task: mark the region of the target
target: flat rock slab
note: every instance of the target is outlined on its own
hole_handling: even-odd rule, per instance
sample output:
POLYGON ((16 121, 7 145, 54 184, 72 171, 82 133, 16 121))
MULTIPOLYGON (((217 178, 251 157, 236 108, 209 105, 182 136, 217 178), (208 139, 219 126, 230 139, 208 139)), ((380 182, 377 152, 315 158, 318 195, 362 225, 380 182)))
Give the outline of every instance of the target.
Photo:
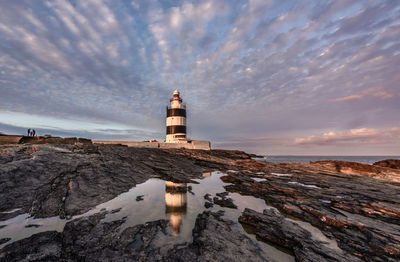
POLYGON ((333 249, 327 246, 326 243, 313 239, 309 231, 304 229, 294 222, 288 220, 277 211, 273 209, 265 210, 262 214, 250 209, 246 209, 239 218, 239 222, 255 227, 256 235, 262 239, 279 245, 286 248, 291 249, 294 253, 297 261, 313 261, 317 262, 324 261, 336 261, 361 262, 361 259, 340 249, 333 249))
POLYGON ((240 165, 245 168, 241 172, 235 173, 231 172, 221 179, 232 184, 224 187, 229 191, 264 199, 267 203, 277 208, 282 213, 310 223, 319 229, 328 237, 334 239, 342 250, 368 261, 396 261, 400 259, 400 194, 400 184, 389 180, 378 179, 359 175, 352 175, 326 170, 305 169, 303 165, 277 164, 265 163, 263 167, 259 162, 255 168, 250 161, 241 161, 240 165), (261 172, 265 173, 263 181, 251 181, 248 177, 261 172))

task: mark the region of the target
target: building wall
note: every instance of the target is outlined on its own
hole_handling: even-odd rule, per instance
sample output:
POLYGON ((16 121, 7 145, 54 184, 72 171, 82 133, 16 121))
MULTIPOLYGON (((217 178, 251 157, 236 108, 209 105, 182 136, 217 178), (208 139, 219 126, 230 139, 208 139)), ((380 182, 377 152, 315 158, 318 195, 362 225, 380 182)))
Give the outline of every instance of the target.
POLYGON ((203 141, 197 140, 193 140, 192 142, 194 146, 194 149, 200 149, 207 150, 211 150, 211 145, 210 141, 203 141))

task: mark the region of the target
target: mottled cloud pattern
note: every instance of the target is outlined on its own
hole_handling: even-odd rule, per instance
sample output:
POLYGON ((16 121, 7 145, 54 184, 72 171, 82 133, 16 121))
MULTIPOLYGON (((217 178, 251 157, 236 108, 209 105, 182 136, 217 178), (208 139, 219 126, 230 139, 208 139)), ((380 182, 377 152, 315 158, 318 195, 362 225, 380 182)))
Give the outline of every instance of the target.
POLYGON ((400 3, 396 1, 353 1, 349 0, 315 1, 277 1, 267 0, 160 1, 148 0, 126 1, 98 0, 74 1, 65 0, 43 1, 4 0, 0 2, 0 132, 15 133, 22 132, 29 127, 37 128, 40 133, 82 136, 107 139, 163 139, 165 107, 173 89, 179 89, 188 106, 189 135, 194 138, 212 140, 214 147, 233 148, 268 154, 400 154, 399 130, 400 124, 400 3))

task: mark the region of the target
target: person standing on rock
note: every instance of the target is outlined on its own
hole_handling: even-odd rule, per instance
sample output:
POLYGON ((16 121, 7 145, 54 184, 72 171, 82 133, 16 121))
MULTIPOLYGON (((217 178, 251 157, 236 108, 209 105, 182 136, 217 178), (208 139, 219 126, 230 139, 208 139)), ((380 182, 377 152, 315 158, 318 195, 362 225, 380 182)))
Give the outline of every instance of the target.
POLYGON ((32 135, 31 134, 31 129, 29 127, 27 131, 28 132, 28 136, 32 135))
POLYGON ((32 132, 32 136, 35 137, 36 136, 36 132, 33 128, 32 132))

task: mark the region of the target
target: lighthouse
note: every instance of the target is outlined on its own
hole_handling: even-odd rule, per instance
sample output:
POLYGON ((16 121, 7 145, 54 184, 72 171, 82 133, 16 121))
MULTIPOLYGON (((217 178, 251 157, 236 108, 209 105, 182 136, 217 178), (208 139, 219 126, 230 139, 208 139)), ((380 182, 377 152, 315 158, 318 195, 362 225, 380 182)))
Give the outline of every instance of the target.
POLYGON ((182 103, 182 99, 180 98, 180 94, 178 90, 173 91, 173 96, 170 100, 170 107, 167 106, 166 127, 166 143, 178 143, 187 142, 186 135, 186 106, 182 103))
POLYGON ((187 132, 186 123, 186 106, 182 102, 179 91, 176 89, 173 93, 173 97, 170 100, 170 105, 166 109, 166 137, 165 142, 159 142, 155 140, 149 141, 138 142, 134 141, 94 141, 94 143, 101 144, 121 144, 133 147, 165 148, 186 149, 207 150, 211 150, 211 145, 210 141, 194 140, 186 136, 187 132))

